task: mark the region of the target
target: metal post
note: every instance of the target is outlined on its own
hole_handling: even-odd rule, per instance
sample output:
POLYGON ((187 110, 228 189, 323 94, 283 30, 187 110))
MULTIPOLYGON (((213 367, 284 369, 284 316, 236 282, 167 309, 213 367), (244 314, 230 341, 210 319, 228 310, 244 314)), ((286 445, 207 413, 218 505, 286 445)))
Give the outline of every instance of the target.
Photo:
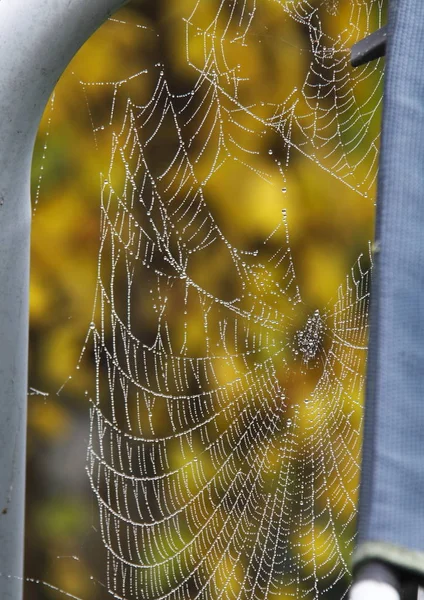
POLYGON ((17 600, 22 597, 25 478, 28 322, 29 259, 31 210, 30 205, 30 172, 34 144, 39 122, 49 97, 57 81, 76 52, 98 27, 128 0, 0 0, 0 574, 0 600, 17 600))

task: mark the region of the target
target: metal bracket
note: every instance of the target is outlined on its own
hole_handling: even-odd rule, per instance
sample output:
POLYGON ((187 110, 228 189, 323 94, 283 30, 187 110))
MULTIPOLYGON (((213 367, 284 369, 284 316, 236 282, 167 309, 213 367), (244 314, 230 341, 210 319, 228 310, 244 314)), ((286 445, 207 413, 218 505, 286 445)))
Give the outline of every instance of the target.
POLYGON ((354 45, 351 51, 351 65, 354 67, 360 66, 382 57, 385 56, 386 51, 387 31, 387 26, 385 26, 368 36, 354 45))

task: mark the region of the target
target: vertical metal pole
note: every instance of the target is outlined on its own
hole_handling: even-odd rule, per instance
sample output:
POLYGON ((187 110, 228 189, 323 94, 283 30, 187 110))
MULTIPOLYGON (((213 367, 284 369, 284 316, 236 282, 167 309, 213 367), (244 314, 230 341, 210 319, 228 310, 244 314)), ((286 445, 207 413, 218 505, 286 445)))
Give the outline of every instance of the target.
POLYGON ((0 0, 0 574, 0 600, 17 600, 22 597, 25 477, 28 323, 29 260, 30 235, 30 172, 34 144, 39 122, 49 97, 59 77, 79 48, 103 22, 128 0, 0 0))

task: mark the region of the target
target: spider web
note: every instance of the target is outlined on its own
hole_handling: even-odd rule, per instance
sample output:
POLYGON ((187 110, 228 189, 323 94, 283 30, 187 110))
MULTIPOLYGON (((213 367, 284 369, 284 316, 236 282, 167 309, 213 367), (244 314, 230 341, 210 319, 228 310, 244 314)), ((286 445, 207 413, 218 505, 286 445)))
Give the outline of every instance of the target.
MULTIPOLYGON (((379 91, 383 72, 379 62, 353 73, 349 66, 349 47, 381 23, 384 3, 378 0, 329 1, 237 0, 209 2, 198 0, 184 16, 186 80, 177 87, 164 61, 121 81, 109 83, 114 93, 108 120, 99 126, 92 113, 94 135, 106 128, 112 141, 110 166, 102 182, 100 241, 96 298, 87 343, 93 350, 96 369, 95 394, 91 399, 87 470, 98 505, 101 536, 107 552, 107 589, 114 597, 125 599, 244 599, 346 597, 349 581, 349 559, 354 538, 371 264, 370 249, 357 259, 335 296, 325 307, 311 307, 303 300, 290 244, 290 214, 284 210, 290 164, 300 154, 363 197, 372 192, 377 172, 379 91), (235 168, 242 189, 243 177, 251 174, 281 195, 281 208, 268 237, 243 248, 232 225, 213 207, 217 181, 235 168), (301 81, 277 102, 263 89, 252 89, 249 76, 250 46, 281 42, 304 57, 301 81), (127 83, 151 89, 145 102, 136 102, 125 91, 127 83), (290 22, 300 33, 301 47, 283 35, 290 22), (278 16, 280 30, 271 31, 265 12, 278 16), (343 12, 349 25, 341 31, 338 19, 343 12), (118 104, 125 103, 124 118, 119 117, 118 104)), ((98 84, 82 82, 90 106, 90 90, 98 84)))

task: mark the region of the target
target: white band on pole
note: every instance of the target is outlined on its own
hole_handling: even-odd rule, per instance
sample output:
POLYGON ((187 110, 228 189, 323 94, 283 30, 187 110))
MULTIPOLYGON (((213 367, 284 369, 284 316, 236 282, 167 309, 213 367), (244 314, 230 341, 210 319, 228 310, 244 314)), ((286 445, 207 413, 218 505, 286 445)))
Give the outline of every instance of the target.
POLYGON ((25 480, 28 325, 29 258, 31 212, 30 205, 30 174, 34 143, 41 116, 57 81, 76 52, 98 27, 128 0, 0 0, 0 575, 0 600, 19 600, 22 596, 25 480))

